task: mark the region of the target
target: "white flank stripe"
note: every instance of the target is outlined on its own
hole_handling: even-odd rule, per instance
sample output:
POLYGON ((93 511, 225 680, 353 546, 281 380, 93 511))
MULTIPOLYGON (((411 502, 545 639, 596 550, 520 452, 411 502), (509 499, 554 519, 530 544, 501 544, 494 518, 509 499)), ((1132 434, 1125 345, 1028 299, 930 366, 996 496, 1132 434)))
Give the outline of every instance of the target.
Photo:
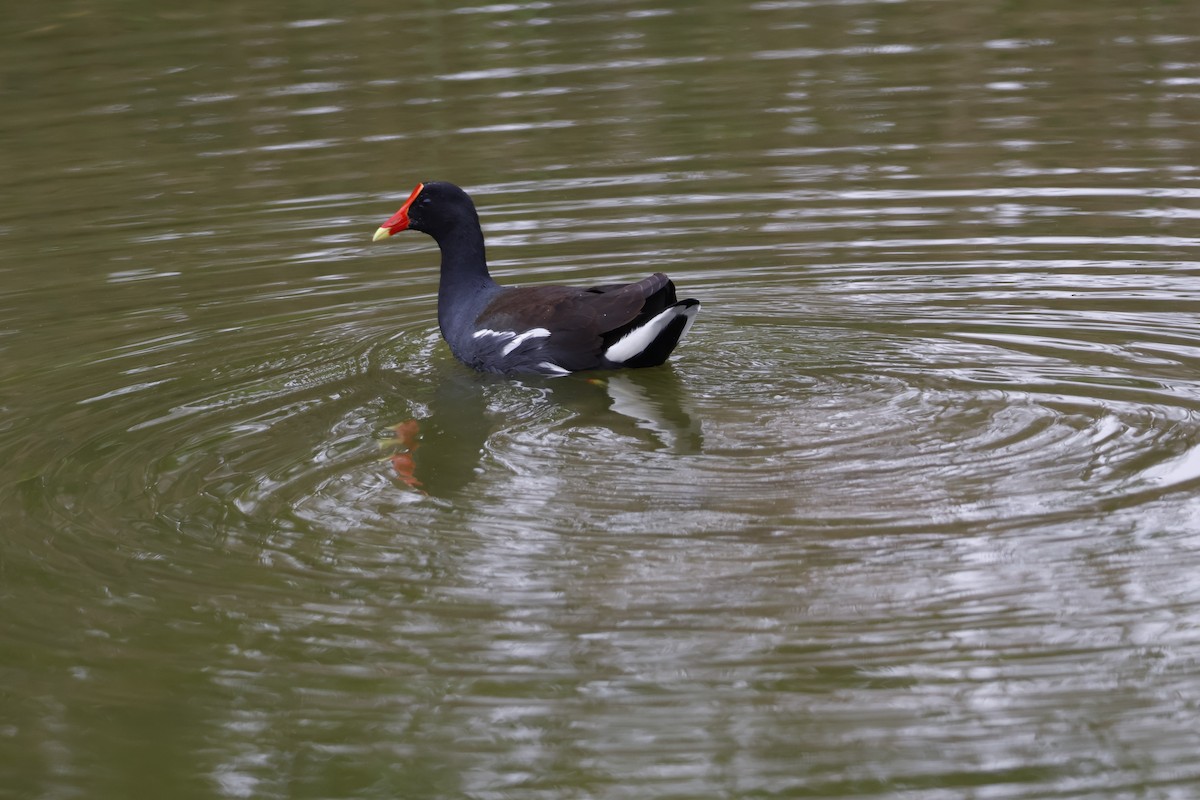
POLYGON ((632 330, 605 351, 604 357, 610 361, 618 363, 622 363, 633 358, 646 350, 655 339, 676 316, 687 312, 677 307, 673 306, 664 310, 641 326, 632 330))
POLYGON ((538 364, 539 368, 554 376, 560 376, 570 374, 570 371, 546 360, 538 364))
POLYGON ((473 338, 477 339, 486 336, 491 336, 504 338, 506 339, 514 337, 516 334, 510 331, 497 331, 490 329, 480 329, 473 334, 473 338))
POLYGON ((531 338, 546 337, 550 336, 550 330, 543 328, 534 328, 515 336, 515 338, 504 347, 501 352, 502 356, 507 356, 526 341, 531 338))

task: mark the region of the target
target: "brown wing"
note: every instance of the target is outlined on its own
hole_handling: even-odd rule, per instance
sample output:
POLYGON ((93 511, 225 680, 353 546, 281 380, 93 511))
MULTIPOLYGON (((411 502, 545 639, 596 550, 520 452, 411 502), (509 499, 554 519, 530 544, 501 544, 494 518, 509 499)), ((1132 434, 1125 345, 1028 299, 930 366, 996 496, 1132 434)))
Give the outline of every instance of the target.
POLYGON ((634 283, 585 289, 557 286, 513 288, 502 293, 481 312, 476 322, 477 327, 520 332, 535 328, 544 328, 551 332, 548 337, 530 340, 529 359, 546 360, 572 371, 592 368, 599 365, 603 349, 613 332, 628 328, 642 314, 648 298, 658 299, 664 289, 672 286, 666 275, 658 273, 634 283))

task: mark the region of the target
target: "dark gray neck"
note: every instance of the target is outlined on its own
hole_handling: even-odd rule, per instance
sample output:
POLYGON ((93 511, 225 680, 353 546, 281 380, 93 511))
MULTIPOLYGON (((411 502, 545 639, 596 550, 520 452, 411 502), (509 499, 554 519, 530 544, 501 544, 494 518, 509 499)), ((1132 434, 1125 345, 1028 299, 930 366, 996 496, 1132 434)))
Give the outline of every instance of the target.
POLYGON ((452 343, 461 336, 470 336, 477 316, 500 288, 489 275, 482 232, 477 223, 473 225, 458 225, 435 236, 441 251, 441 263, 438 298, 438 320, 443 336, 452 343))

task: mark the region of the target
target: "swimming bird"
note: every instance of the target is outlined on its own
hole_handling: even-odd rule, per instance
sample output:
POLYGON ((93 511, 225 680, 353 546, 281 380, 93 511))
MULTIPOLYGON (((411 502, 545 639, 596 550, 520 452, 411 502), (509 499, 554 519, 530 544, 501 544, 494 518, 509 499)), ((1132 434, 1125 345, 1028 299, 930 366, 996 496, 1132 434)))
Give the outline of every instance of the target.
POLYGON ((501 286, 491 278, 486 259, 484 239, 475 205, 467 192, 452 183, 438 181, 419 183, 398 211, 376 230, 374 242, 408 229, 424 232, 437 241, 441 254, 438 305, 439 330, 457 359, 476 370, 512 375, 531 374, 558 376, 585 370, 650 367, 663 364, 692 325, 701 304, 695 299, 677 300, 674 283, 661 272, 632 283, 579 288, 551 285, 521 287, 501 286))

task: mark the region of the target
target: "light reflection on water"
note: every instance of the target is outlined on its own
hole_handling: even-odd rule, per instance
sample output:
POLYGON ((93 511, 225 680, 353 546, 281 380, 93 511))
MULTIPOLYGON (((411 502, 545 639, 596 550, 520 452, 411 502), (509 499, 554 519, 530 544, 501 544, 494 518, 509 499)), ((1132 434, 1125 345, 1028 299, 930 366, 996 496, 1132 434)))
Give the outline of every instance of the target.
POLYGON ((735 12, 586 2, 394 9, 349 19, 218 17, 187 33, 169 16, 108 34, 128 49, 54 50, 78 32, 68 17, 29 25, 3 67, 55 57, 84 79, 15 86, 10 185, 27 199, 0 207, 0 423, 5 716, 0 722, 0 783, 25 796, 173 794, 197 781, 217 796, 1089 796, 1184 797, 1200 776, 1195 572, 1200 398, 1195 347, 1197 170, 1184 156, 1200 67, 1179 22, 1148 11, 1136 21, 1099 6, 1011 19, 1003 37, 960 31, 940 3, 762 3, 735 12), (481 206, 494 270, 503 280, 594 283, 665 269, 706 307, 669 368, 587 379, 509 380, 467 373, 436 336, 433 245, 420 236, 369 249, 370 232, 416 182, 440 176, 469 185, 481 206), (1077 34, 1082 25, 1110 46, 1093 52, 1077 34), (404 28, 403 58, 387 31, 404 28))

